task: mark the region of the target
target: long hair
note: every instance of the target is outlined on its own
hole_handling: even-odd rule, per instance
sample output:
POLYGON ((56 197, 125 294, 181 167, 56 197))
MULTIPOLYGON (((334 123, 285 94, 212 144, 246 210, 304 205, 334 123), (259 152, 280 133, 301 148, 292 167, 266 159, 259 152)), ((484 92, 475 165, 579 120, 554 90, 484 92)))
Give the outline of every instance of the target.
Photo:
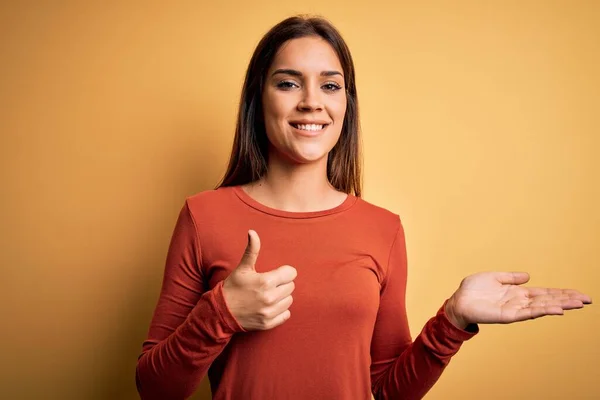
POLYGON ((327 41, 337 54, 343 69, 347 102, 347 106, 340 138, 328 155, 327 176, 329 181, 337 190, 360 197, 362 188, 361 163, 362 163, 359 133, 360 129, 354 64, 349 50, 341 35, 331 23, 320 17, 312 17, 299 15, 285 19, 269 30, 260 41, 252 56, 246 74, 239 105, 235 135, 227 171, 217 187, 234 186, 249 183, 259 179, 267 172, 268 142, 264 121, 262 102, 262 95, 266 75, 280 47, 288 40, 316 35, 327 41))

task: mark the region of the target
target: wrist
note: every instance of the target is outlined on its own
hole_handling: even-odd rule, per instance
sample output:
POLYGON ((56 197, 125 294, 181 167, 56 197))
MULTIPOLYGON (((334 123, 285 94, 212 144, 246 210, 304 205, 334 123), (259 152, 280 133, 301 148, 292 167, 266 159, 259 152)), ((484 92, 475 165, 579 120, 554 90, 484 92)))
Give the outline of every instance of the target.
POLYGON ((464 330, 469 326, 469 322, 464 319, 456 309, 454 297, 452 297, 446 302, 445 309, 445 313, 447 318, 453 325, 459 329, 464 330))

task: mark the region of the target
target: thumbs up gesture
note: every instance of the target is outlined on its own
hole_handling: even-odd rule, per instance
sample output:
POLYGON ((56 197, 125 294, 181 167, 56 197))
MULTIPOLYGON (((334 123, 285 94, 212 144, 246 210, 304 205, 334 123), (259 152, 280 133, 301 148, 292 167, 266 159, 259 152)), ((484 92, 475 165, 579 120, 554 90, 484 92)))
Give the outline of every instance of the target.
POLYGON ((223 286, 223 292, 227 306, 240 325, 247 330, 268 330, 282 324, 289 319, 291 314, 289 308, 293 302, 292 293, 295 287, 294 280, 297 275, 296 269, 288 265, 283 265, 269 272, 261 273, 256 272, 255 265, 260 249, 260 240, 258 234, 251 229, 248 233, 248 243, 242 258, 238 266, 225 280, 223 286))

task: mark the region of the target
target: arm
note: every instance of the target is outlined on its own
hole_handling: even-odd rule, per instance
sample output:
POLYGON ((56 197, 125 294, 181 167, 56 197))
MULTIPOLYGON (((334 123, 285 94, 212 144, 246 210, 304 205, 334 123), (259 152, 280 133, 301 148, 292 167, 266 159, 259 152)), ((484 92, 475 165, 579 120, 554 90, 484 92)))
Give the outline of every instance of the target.
POLYGON ((185 399, 191 395, 207 372, 211 364, 226 346, 234 333, 244 331, 230 312, 223 297, 223 282, 219 283, 211 290, 204 292, 204 282, 200 267, 201 259, 195 223, 186 202, 181 211, 174 230, 167 257, 161 292, 150 327, 147 339, 143 344, 142 352, 138 359, 136 371, 136 383, 139 394, 143 400, 156 399, 185 399))
POLYGON ((393 399, 421 399, 436 382, 454 354, 458 351, 462 343, 476 334, 478 330, 476 325, 471 326, 471 332, 459 329, 449 321, 442 306, 436 315, 428 321, 414 343, 411 339, 406 312, 405 301, 407 274, 407 262, 404 232, 401 222, 390 253, 387 272, 382 284, 379 310, 373 334, 371 349, 372 362, 371 369, 372 390, 376 400, 393 399))

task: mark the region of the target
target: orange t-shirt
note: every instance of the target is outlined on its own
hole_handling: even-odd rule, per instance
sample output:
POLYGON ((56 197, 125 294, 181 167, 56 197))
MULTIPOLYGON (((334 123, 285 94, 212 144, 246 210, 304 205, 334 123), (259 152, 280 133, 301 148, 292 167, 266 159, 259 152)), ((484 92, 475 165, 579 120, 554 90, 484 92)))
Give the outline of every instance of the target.
POLYGON ((214 400, 301 400, 312 399, 345 400, 370 399, 372 392, 376 399, 419 399, 431 388, 462 343, 477 333, 477 326, 470 332, 459 329, 449 322, 442 306, 413 342, 410 335, 405 306, 407 267, 404 231, 398 215, 351 195, 341 205, 328 210, 312 212, 289 212, 270 208, 254 200, 239 185, 202 192, 188 198, 178 218, 168 253, 161 292, 137 368, 136 383, 142 399, 183 399, 191 396, 207 372, 214 400), (248 229, 254 229, 260 237, 261 249, 256 265, 257 272, 267 272, 287 263, 297 269, 290 320, 270 330, 245 331, 228 309, 222 291, 222 282, 238 264, 246 246, 248 229))

